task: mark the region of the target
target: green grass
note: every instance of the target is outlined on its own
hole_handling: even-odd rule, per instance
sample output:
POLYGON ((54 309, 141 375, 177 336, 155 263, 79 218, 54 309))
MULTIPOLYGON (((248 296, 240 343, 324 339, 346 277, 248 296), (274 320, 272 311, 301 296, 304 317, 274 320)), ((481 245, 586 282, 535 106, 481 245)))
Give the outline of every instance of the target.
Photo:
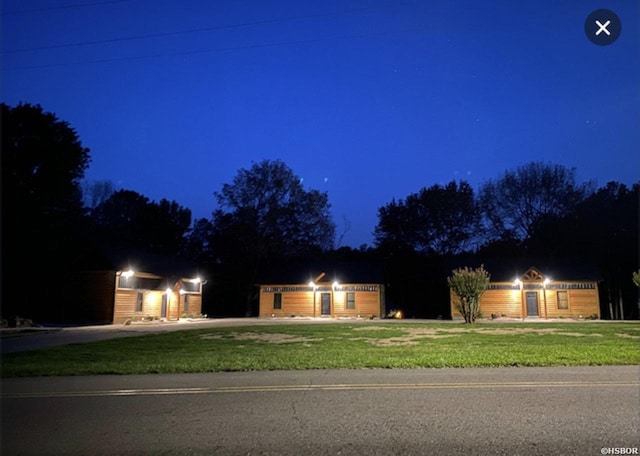
POLYGON ((508 324, 480 323, 470 327, 459 324, 373 323, 352 323, 255 326, 189 330, 66 346, 43 350, 3 355, 1 368, 3 377, 114 374, 130 374, 337 368, 389 368, 606 365, 640 364, 640 323, 526 323, 508 324), (290 338, 286 342, 274 343, 274 338, 290 338))

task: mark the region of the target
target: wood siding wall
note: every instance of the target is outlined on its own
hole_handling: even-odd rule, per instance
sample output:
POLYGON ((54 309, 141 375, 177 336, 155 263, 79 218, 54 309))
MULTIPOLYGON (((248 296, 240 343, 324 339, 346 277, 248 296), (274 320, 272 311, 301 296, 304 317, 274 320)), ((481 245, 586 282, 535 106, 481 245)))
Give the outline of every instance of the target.
POLYGON ((315 291, 315 312, 314 308, 314 291, 282 291, 281 309, 274 309, 274 295, 279 292, 273 291, 265 291, 265 288, 292 287, 289 285, 274 285, 262 286, 260 291, 259 316, 264 317, 306 316, 311 317, 321 315, 321 295, 328 292, 331 296, 331 317, 380 317, 384 315, 384 286, 380 284, 368 284, 364 285, 358 284, 344 285, 344 287, 375 287, 376 291, 343 291, 339 289, 335 291, 315 291), (355 309, 347 309, 347 293, 355 293, 355 309))
MULTIPOLYGON (((525 293, 536 292, 538 300, 538 317, 543 318, 557 318, 568 317, 573 318, 600 317, 599 293, 596 282, 560 282, 564 285, 587 284, 592 288, 578 289, 567 288, 563 289, 554 288, 533 290, 529 289, 503 290, 488 290, 481 296, 480 305, 483 317, 488 318, 492 315, 520 318, 526 313, 525 293), (558 292, 567 292, 568 309, 558 309, 558 292), (545 299, 546 301, 546 315, 545 312, 545 299)), ((460 298, 450 289, 451 314, 454 319, 462 317, 457 308, 460 298)), ((496 283, 496 285, 510 285, 510 283, 496 283)))
MULTIPOLYGON (((123 289, 117 288, 117 280, 111 285, 115 288, 115 294, 113 316, 113 324, 120 324, 133 319, 140 319, 144 317, 162 318, 162 303, 163 297, 167 292, 164 290, 147 290, 123 289), (136 304, 138 293, 142 293, 142 307, 141 311, 136 311, 136 304)), ((167 303, 166 319, 180 319, 184 313, 184 297, 188 294, 181 294, 177 285, 170 294, 167 303)), ((201 314, 202 308, 202 293, 188 293, 189 298, 189 307, 188 314, 201 314)), ((160 278, 152 274, 136 273, 137 277, 160 278)))

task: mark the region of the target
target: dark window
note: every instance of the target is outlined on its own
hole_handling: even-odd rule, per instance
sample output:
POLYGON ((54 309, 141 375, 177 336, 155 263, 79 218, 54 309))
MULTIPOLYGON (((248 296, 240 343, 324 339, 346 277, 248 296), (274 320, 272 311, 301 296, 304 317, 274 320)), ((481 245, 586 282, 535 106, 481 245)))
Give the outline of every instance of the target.
POLYGON ((557 308, 560 310, 566 310, 569 308, 568 303, 568 295, 567 291, 558 291, 557 294, 557 308))
POLYGON ((136 276, 128 277, 121 275, 118 278, 118 288, 123 289, 151 290, 164 290, 162 279, 151 278, 137 277, 136 276))
POLYGON ((276 309, 282 309, 282 294, 280 293, 274 293, 274 301, 273 308, 276 309))
POLYGON ((200 291, 200 282, 187 281, 183 281, 182 284, 182 288, 184 291, 191 292, 199 293, 200 291))
POLYGON ((183 312, 188 312, 189 308, 189 296, 188 294, 184 294, 184 299, 183 312))
POLYGON ((346 300, 346 308, 349 309, 355 309, 355 293, 351 292, 349 292, 345 295, 347 295, 346 300))
POLYGON ((143 294, 142 292, 138 292, 136 298, 135 311, 137 312, 141 312, 143 308, 143 294))

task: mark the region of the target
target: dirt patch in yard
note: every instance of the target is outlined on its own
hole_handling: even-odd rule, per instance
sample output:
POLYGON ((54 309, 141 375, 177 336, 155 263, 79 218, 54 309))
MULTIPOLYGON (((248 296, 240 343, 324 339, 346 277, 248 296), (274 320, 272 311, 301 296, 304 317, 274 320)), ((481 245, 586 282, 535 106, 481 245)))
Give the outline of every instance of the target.
POLYGON ((232 332, 227 336, 219 334, 205 334, 200 337, 204 339, 222 339, 226 337, 230 337, 236 340, 247 340, 277 344, 294 343, 307 343, 324 340, 323 339, 295 336, 287 334, 271 333, 264 333, 252 332, 242 333, 232 332))
MULTIPOLYGON (((436 328, 384 326, 362 326, 352 328, 352 332, 332 338, 357 341, 363 341, 370 344, 383 347, 395 346, 416 345, 422 340, 461 337, 467 334, 500 335, 518 335, 529 334, 542 336, 551 334, 555 335, 575 337, 583 337, 590 336, 602 338, 602 334, 596 333, 584 334, 586 333, 564 331, 556 328, 533 328, 527 327, 521 328, 477 327, 440 327, 436 328), (380 337, 358 337, 357 332, 379 332, 380 337), (399 330, 402 334, 385 337, 384 331, 393 331, 396 335, 399 330)), ((222 339, 229 338, 237 340, 276 344, 299 343, 306 345, 324 340, 323 338, 315 338, 279 333, 267 333, 251 331, 253 332, 234 332, 224 335, 215 333, 202 335, 202 339, 222 339)), ((640 339, 640 336, 621 334, 617 334, 621 337, 627 338, 640 339)))
MULTIPOLYGON (((552 328, 480 328, 476 327, 466 328, 461 327, 449 328, 402 328, 392 327, 386 328, 378 326, 369 326, 352 329, 356 331, 401 330, 406 335, 383 338, 355 338, 352 340, 361 340, 379 346, 391 346, 414 345, 418 344, 421 339, 436 339, 461 336, 466 333, 474 333, 504 335, 535 334, 536 335, 553 334, 566 336, 579 337, 589 336, 602 337, 602 334, 593 333, 589 334, 562 331, 552 328)), ((637 336, 628 336, 634 338, 637 336)))

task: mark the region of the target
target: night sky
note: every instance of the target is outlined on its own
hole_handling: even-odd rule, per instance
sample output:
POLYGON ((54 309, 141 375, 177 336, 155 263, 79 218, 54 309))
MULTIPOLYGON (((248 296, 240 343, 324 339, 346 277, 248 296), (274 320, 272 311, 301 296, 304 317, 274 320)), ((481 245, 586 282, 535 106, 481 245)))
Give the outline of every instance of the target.
POLYGON ((304 186, 328 192, 339 234, 346 218, 350 227, 343 244, 354 246, 371 242, 379 206, 435 184, 464 179, 474 186, 528 161, 551 162, 577 168, 579 178, 603 185, 612 179, 630 185, 640 178, 640 3, 636 0, 524 1, 327 1, 13 0, 2 2, 2 101, 12 106, 20 102, 38 104, 74 127, 93 158, 86 179, 111 179, 118 188, 130 189, 156 200, 167 198, 193 210, 193 218, 208 217, 216 205, 213 195, 241 169, 264 159, 283 159, 303 180, 304 186), (622 21, 622 34, 611 46, 597 46, 587 39, 584 29, 586 16, 601 7, 615 11, 622 21))

